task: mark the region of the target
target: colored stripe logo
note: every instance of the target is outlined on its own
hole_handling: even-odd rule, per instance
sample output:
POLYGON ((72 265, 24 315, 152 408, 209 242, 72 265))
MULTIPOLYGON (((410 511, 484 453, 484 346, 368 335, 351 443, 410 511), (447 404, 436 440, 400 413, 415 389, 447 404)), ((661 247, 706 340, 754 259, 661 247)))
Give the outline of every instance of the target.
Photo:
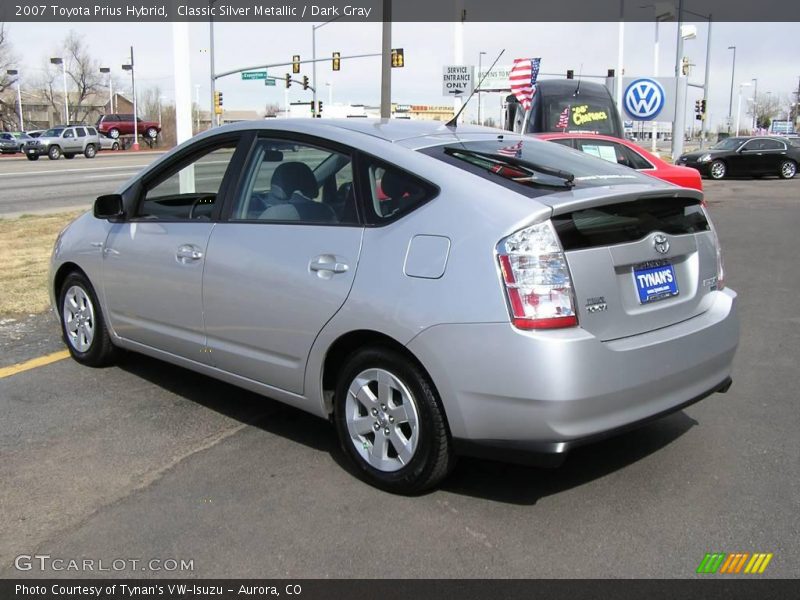
POLYGON ((773 557, 773 553, 745 553, 706 553, 696 571, 699 574, 763 574, 773 557))

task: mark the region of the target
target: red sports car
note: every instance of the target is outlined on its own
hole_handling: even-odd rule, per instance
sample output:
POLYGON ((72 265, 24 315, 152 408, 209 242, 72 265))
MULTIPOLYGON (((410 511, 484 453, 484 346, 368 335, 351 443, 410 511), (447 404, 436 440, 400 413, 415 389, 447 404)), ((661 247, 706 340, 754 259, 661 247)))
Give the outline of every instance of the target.
POLYGON ((679 186, 696 189, 702 191, 702 180, 699 174, 695 169, 673 165, 662 160, 630 141, 614 137, 592 134, 568 133, 537 133, 537 137, 583 151, 588 154, 633 168, 641 172, 679 186))

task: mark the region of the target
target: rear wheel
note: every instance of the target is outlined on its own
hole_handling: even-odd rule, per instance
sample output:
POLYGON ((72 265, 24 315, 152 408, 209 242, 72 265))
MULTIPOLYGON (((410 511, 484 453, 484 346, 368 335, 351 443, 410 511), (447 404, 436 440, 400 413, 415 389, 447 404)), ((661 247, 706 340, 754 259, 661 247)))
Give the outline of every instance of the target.
POLYGON ((118 142, 116 142, 116 141, 112 143, 111 148, 112 151, 116 151, 119 150, 120 146, 118 142))
POLYGON ((709 167, 709 173, 711 178, 718 180, 724 178, 726 174, 726 167, 725 163, 719 160, 714 160, 709 167))
POLYGON ((794 161, 786 160, 781 163, 779 172, 779 176, 784 179, 789 179, 793 178, 796 174, 797 170, 797 165, 794 161))
POLYGON ((146 130, 146 135, 149 139, 154 140, 157 138, 158 134, 157 128, 151 127, 146 130))
POLYGON ((111 129, 108 133, 109 137, 115 139, 119 138, 120 134, 119 130, 117 129, 111 129))
POLYGON ((60 290, 59 299, 62 333, 70 354, 79 363, 95 367, 107 365, 114 359, 115 349, 111 341, 93 288, 85 276, 75 271, 67 276, 60 290))
POLYGON ((84 154, 86 158, 94 158, 96 154, 96 149, 94 145, 92 144, 88 144, 85 149, 84 154))
POLYGON ((37 154, 28 154, 26 155, 29 161, 35 161, 39 159, 39 155, 37 154))
POLYGON ((62 153, 60 147, 56 146, 51 146, 48 151, 48 155, 49 159, 53 160, 57 160, 61 157, 62 153))
POLYGON ((454 463, 454 456, 444 413, 432 382, 421 367, 399 352, 386 347, 369 347, 352 354, 344 367, 335 392, 335 423, 343 450, 369 483, 387 491, 403 494, 419 493, 436 485, 448 474, 454 463))

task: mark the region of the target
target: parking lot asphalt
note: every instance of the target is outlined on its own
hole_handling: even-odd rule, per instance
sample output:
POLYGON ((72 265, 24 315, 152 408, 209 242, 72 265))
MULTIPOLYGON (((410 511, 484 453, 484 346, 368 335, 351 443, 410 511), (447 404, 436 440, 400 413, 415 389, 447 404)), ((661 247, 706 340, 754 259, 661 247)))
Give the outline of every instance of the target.
MULTIPOLYGON (((724 249, 728 285, 738 291, 742 334, 730 390, 633 432, 575 451, 561 468, 549 471, 464 458, 441 488, 417 498, 395 497, 365 485, 347 468, 331 425, 304 413, 179 368, 130 354, 116 367, 90 370, 66 359, 0 379, 0 577, 42 577, 42 571, 15 571, 12 560, 19 554, 46 554, 67 559, 193 559, 194 571, 48 572, 52 576, 346 577, 692 577, 706 552, 772 552, 774 556, 764 577, 800 577, 800 414, 797 395, 800 330, 797 235, 800 224, 800 179, 706 181, 707 197, 724 249)), ((4 364, 62 349, 53 319, 49 316, 0 326, 0 349, 15 352, 4 364)))

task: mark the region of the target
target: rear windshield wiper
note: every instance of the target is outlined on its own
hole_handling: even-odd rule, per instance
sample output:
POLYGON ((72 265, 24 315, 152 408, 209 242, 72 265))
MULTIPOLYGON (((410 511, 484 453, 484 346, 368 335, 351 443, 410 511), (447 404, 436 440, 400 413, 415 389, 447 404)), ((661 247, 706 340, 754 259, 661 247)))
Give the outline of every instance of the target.
POLYGON ((563 187, 570 188, 575 185, 575 177, 572 173, 538 164, 518 158, 456 147, 448 146, 443 149, 448 155, 465 160, 476 166, 486 167, 489 171, 511 180, 525 184, 552 187, 563 187), (561 183, 552 183, 538 178, 537 173, 560 179, 561 183), (478 159, 482 163, 489 164, 480 164, 473 159, 478 159))

